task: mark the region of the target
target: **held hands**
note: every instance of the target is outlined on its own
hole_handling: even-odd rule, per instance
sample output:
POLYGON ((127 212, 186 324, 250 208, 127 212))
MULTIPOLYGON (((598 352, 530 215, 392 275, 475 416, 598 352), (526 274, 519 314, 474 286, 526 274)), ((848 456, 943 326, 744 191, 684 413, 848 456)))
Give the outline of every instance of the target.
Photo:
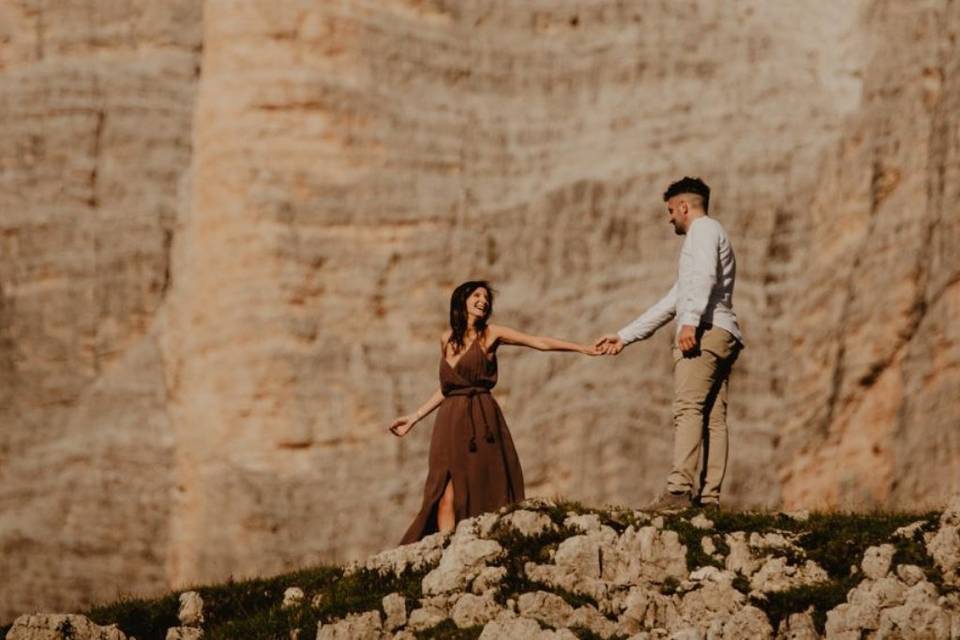
POLYGON ((580 345, 578 351, 582 354, 589 356, 598 356, 603 355, 603 351, 595 345, 580 345))
POLYGON ((394 420, 388 430, 396 436, 398 437, 402 437, 411 430, 418 420, 416 416, 411 416, 402 416, 394 420))
POLYGON ((603 336, 595 341, 594 348, 597 349, 600 354, 617 356, 623 349, 625 345, 619 336, 611 334, 603 336))

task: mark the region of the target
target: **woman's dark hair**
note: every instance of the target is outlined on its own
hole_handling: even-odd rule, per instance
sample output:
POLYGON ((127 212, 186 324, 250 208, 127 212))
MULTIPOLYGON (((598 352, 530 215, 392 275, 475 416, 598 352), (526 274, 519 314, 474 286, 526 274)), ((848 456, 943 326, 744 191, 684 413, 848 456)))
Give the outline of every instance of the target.
POLYGON ((475 328, 478 336, 484 332, 487 326, 487 322, 493 311, 494 291, 487 281, 469 281, 460 285, 452 292, 450 304, 450 326, 452 330, 450 342, 454 347, 454 353, 459 353, 464 347, 464 338, 468 326, 466 308, 466 301, 475 290, 482 288, 486 290, 488 295, 488 301, 485 315, 476 321, 475 328))

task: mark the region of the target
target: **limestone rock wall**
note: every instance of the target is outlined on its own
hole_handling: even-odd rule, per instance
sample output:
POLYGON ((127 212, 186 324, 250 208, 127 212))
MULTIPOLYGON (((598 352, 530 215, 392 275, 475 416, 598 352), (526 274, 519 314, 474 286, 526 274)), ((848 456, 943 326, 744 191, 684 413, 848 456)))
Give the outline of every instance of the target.
POLYGON ((960 203, 960 7, 955 3, 904 4, 880 1, 871 7, 870 63, 866 68, 862 106, 841 138, 826 155, 808 215, 796 217, 783 247, 792 272, 790 304, 800 311, 796 320, 784 316, 780 321, 791 368, 786 377, 788 412, 784 417, 783 498, 788 505, 932 505, 960 486, 960 417, 957 391, 960 387, 960 324, 955 320, 960 301, 960 203))
POLYGON ((170 285, 170 249, 180 204, 179 189, 192 157, 192 121, 201 41, 202 3, 191 1, 59 2, 11 1, 0 3, 0 575, 0 620, 28 609, 73 607, 116 597, 118 593, 166 588, 174 442, 168 416, 164 360, 159 345, 162 303, 170 285))
MULTIPOLYGON (((484 276, 495 282, 497 320, 525 331, 587 341, 626 323, 670 288, 679 245, 662 212, 661 191, 680 174, 702 175, 715 189, 712 211, 731 233, 740 264, 736 302, 749 345, 735 371, 730 410, 734 441, 727 491, 731 504, 904 501, 956 487, 956 355, 949 313, 956 308, 956 140, 956 3, 695 1, 650 4, 609 0, 503 3, 432 0, 96 2, 12 2, 0 7, 0 185, 0 546, 0 570, 21 580, 0 588, 0 618, 37 606, 77 606, 114 595, 355 558, 394 543, 419 506, 431 420, 400 441, 385 434, 385 425, 432 393, 450 290, 461 281, 484 276), (931 455, 942 456, 943 479, 924 468, 931 455), (905 243, 911 260, 895 259, 905 243)), ((530 494, 637 505, 660 489, 671 451, 669 329, 613 360, 503 350, 497 394, 517 442, 530 494)))

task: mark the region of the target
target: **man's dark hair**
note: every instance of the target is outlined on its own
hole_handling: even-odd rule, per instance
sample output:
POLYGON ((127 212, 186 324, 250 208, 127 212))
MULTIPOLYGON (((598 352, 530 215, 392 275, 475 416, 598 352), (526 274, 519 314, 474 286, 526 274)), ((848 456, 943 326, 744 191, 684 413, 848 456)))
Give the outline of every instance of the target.
POLYGON ((676 195, 685 194, 694 194, 700 196, 703 201, 703 208, 706 213, 709 209, 710 187, 699 178, 684 177, 682 179, 672 183, 663 194, 663 199, 665 202, 676 195))

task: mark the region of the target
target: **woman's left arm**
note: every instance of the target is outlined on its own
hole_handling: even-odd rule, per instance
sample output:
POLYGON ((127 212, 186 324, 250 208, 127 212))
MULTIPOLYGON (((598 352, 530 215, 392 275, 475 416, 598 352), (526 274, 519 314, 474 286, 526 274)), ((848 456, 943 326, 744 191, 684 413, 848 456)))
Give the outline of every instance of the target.
POLYGON ((547 336, 533 336, 501 325, 490 325, 489 330, 491 343, 508 345, 523 346, 543 351, 571 351, 593 356, 601 355, 601 351, 592 345, 582 344, 566 341, 547 336))

